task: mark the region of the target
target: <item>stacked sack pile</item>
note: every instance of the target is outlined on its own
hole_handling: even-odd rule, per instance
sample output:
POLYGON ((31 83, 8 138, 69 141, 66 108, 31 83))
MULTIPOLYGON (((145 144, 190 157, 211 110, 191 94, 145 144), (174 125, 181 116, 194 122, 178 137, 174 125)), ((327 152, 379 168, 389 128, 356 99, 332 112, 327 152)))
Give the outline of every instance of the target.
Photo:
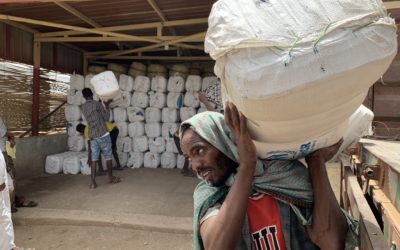
MULTIPOLYGON (((199 100, 197 92, 215 84, 218 79, 214 76, 208 76, 203 78, 199 75, 200 71, 196 69, 190 70, 184 65, 174 65, 168 70, 164 65, 154 64, 146 65, 133 61, 129 70, 125 68, 128 75, 121 72, 122 68, 114 64, 111 68, 119 80, 120 98, 110 103, 110 121, 113 121, 120 131, 117 143, 118 152, 121 165, 133 168, 145 167, 150 168, 182 168, 184 163, 184 157, 178 153, 173 137, 179 126, 180 122, 189 118, 198 113, 206 110, 199 100)), ((94 74, 90 73, 85 76, 75 75, 71 76, 70 89, 68 95, 68 104, 65 110, 67 125, 69 152, 47 156, 45 171, 51 174, 63 173, 68 174, 90 174, 90 169, 87 163, 87 144, 83 136, 76 131, 76 125, 80 123, 87 124, 81 112, 80 107, 85 101, 81 92, 83 88, 87 87, 93 89, 91 82, 94 74)), ((99 101, 99 97, 95 94, 94 99, 99 101)), ((105 163, 103 158, 103 167, 105 163)))

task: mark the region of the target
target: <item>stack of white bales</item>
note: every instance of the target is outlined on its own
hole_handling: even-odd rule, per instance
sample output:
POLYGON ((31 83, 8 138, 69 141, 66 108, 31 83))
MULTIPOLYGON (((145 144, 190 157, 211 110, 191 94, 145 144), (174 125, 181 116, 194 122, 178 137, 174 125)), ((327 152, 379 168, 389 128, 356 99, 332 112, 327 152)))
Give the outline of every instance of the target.
MULTIPOLYGON (((145 167, 152 168, 182 168, 184 163, 184 157, 178 153, 173 137, 181 121, 189 118, 198 112, 204 111, 205 107, 200 107, 197 92, 218 81, 216 77, 201 78, 197 75, 189 75, 185 78, 181 76, 172 76, 167 79, 162 65, 152 66, 152 77, 141 75, 134 76, 121 74, 118 83, 123 99, 117 106, 112 107, 110 121, 114 121, 115 125, 119 128, 119 136, 117 142, 118 153, 121 165, 133 168, 145 167)), ((80 91, 85 87, 93 88, 90 83, 93 74, 89 74, 85 77, 77 75, 71 79, 70 94, 71 103, 66 108, 66 114, 70 151, 62 154, 47 156, 46 172, 53 174, 62 173, 75 174, 79 172, 83 174, 90 174, 90 169, 87 163, 87 152, 83 151, 86 145, 83 136, 76 132, 76 125, 80 123, 86 124, 80 110, 80 106, 85 102, 80 91)))

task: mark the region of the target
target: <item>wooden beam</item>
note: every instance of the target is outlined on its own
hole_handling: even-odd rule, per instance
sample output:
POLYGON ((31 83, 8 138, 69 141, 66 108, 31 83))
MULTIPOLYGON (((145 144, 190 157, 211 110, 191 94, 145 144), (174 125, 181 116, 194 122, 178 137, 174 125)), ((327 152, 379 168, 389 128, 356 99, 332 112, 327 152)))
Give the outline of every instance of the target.
MULTIPOLYGON (((142 39, 139 40, 135 38, 136 39, 117 37, 102 37, 98 36, 80 37, 44 37, 36 36, 36 40, 42 42, 112 42, 116 41, 125 42, 129 42, 142 41, 142 39)), ((186 37, 184 36, 159 36, 161 37, 155 36, 139 36, 140 38, 153 39, 158 39, 161 41, 166 41, 180 39, 186 37)), ((197 37, 186 40, 186 42, 204 42, 204 37, 197 37)))
POLYGON ((117 60, 115 59, 122 60, 161 60, 180 61, 210 61, 214 60, 210 57, 206 56, 197 56, 199 57, 193 56, 166 56, 104 56, 98 58, 107 59, 112 59, 117 60))
POLYGON ((9 25, 25 31, 35 34, 40 33, 38 30, 32 28, 17 22, 6 20, 1 20, 0 22, 3 22, 9 25))
POLYGON ((136 38, 148 42, 157 43, 161 41, 157 39, 151 39, 141 38, 137 36, 130 35, 113 32, 107 31, 103 31, 96 28, 92 29, 75 26, 61 24, 57 23, 38 20, 13 16, 6 15, 0 14, 0 19, 5 20, 9 20, 13 21, 33 24, 45 26, 58 28, 72 30, 85 32, 103 35, 110 36, 120 37, 124 37, 134 39, 136 38))
POLYGON ((33 46, 33 74, 32 95, 32 113, 31 120, 32 134, 33 136, 37 136, 39 131, 39 118, 40 88, 40 62, 41 46, 40 42, 34 41, 33 46))
POLYGON ((400 1, 390 1, 386 2, 383 2, 383 3, 386 8, 386 9, 390 10, 388 9, 395 9, 400 8, 400 1))
MULTIPOLYGON (((168 21, 164 14, 163 13, 154 0, 147 0, 147 1, 160 18, 163 22, 167 22, 168 21)), ((169 27, 169 29, 173 35, 175 35, 177 34, 174 28, 169 27)), ((157 35, 162 32, 162 27, 158 27, 157 30, 157 35)))
MULTIPOLYGON (((209 18, 196 18, 194 19, 187 19, 171 21, 163 22, 155 22, 139 24, 132 24, 128 25, 114 26, 98 28, 97 30, 106 31, 122 31, 131 30, 156 29, 161 26, 168 27, 183 26, 201 24, 207 24, 209 18)), ((90 33, 91 32, 73 31, 57 31, 59 32, 54 32, 42 33, 38 36, 42 37, 65 36, 74 35, 78 35, 90 33)))
POLYGON ((157 44, 143 47, 130 50, 128 50, 112 53, 107 56, 118 56, 127 54, 132 53, 145 51, 147 49, 151 49, 160 47, 168 45, 174 45, 178 46, 182 45, 179 43, 195 38, 204 37, 206 33, 207 32, 202 32, 187 36, 186 36, 182 38, 164 42, 162 43, 157 44))
POLYGON ((101 27, 102 26, 91 19, 74 8, 68 4, 64 2, 56 1, 54 1, 54 3, 72 14, 85 22, 96 28, 97 28, 101 27))
MULTIPOLYGON (((86 52, 85 54, 86 56, 91 57, 105 55, 116 52, 118 52, 118 50, 114 50, 110 51, 104 51, 86 52)), ((150 52, 165 51, 165 49, 163 48, 153 48, 155 49, 151 49, 144 51, 146 52, 150 52)), ((169 51, 173 51, 179 49, 176 47, 171 47, 167 50, 169 51)))

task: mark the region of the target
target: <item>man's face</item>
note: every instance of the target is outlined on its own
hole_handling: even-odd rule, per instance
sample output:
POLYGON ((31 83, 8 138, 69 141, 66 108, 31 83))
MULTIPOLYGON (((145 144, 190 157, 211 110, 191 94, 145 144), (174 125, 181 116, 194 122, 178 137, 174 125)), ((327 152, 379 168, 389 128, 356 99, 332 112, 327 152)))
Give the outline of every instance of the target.
POLYGON ((224 184, 226 180, 233 171, 234 167, 231 160, 223 154, 217 149, 202 138, 196 133, 191 129, 186 129, 183 135, 182 141, 181 148, 185 156, 191 164, 193 170, 205 180, 209 182, 214 186, 220 186, 224 184))

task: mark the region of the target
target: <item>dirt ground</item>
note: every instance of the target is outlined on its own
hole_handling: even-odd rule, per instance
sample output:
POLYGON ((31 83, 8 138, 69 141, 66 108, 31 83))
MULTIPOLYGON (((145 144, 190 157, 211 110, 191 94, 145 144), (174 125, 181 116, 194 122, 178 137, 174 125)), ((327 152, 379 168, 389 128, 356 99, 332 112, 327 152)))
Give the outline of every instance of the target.
POLYGON ((31 226, 16 226, 15 231, 17 246, 39 250, 55 249, 60 250, 73 250, 77 249, 88 250, 102 250, 100 249, 126 250, 130 249, 137 250, 163 249, 174 250, 182 250, 193 249, 192 238, 192 234, 187 234, 165 233, 148 231, 124 229, 113 227, 74 226, 56 225, 35 225, 31 226))

